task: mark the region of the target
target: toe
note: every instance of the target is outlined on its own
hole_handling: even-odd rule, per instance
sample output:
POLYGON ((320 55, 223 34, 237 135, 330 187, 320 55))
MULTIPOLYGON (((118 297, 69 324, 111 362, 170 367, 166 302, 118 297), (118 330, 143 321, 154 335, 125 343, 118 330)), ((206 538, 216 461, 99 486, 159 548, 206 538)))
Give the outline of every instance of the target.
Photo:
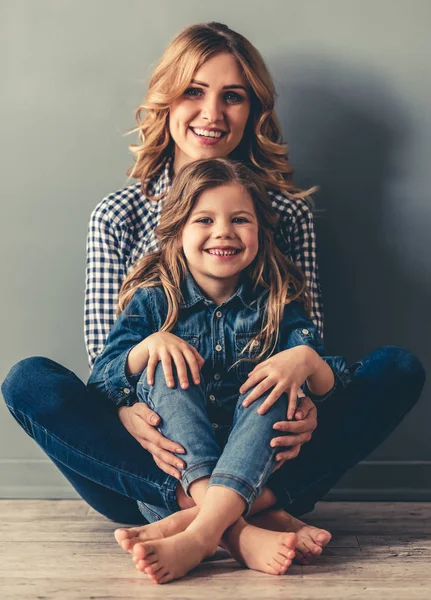
POLYGON ((290 549, 294 549, 298 543, 298 539, 296 534, 294 533, 285 533, 287 534, 283 534, 283 537, 282 542, 286 547, 290 549))
POLYGON ((149 543, 138 543, 133 546, 133 554, 139 559, 145 559, 150 555, 155 553, 155 550, 153 545, 149 543))
POLYGON ((276 575, 281 575, 285 573, 287 569, 287 567, 279 562, 274 558, 269 561, 269 564, 273 570, 274 570, 276 575))

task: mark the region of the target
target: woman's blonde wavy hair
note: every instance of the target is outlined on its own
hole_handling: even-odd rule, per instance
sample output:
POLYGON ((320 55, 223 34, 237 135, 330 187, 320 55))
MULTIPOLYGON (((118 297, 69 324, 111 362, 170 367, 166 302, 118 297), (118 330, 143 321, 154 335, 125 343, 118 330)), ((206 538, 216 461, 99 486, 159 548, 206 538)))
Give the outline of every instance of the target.
POLYGON ((279 328, 285 305, 294 300, 301 300, 308 310, 310 305, 304 275, 293 262, 283 255, 276 245, 274 235, 277 218, 260 179, 242 163, 220 158, 193 162, 183 167, 176 176, 163 206, 159 225, 155 230, 159 243, 160 249, 140 259, 125 279, 120 291, 117 315, 124 310, 138 288, 162 286, 168 300, 168 314, 160 331, 171 331, 177 322, 179 307, 183 300, 180 287, 188 272, 187 263, 181 244, 183 229, 200 195, 206 190, 229 184, 241 185, 248 193, 253 203, 258 225, 258 254, 245 271, 254 290, 260 288, 268 290, 261 332, 248 343, 244 351, 250 350, 256 343, 260 349, 255 360, 273 352, 277 344, 279 328))
POLYGON ((286 144, 282 140, 281 131, 274 107, 276 94, 272 78, 260 53, 246 38, 221 23, 211 22, 188 26, 176 36, 164 52, 152 75, 145 100, 136 110, 137 127, 131 131, 139 133, 140 144, 133 144, 128 147, 134 155, 134 163, 128 172, 129 176, 140 180, 143 194, 157 201, 163 196, 154 197, 148 185, 151 179, 161 171, 166 159, 173 155, 174 146, 169 129, 169 109, 173 102, 182 96, 191 83, 194 73, 207 61, 218 54, 228 52, 235 58, 249 85, 251 94, 251 112, 241 141, 229 158, 243 162, 259 175, 267 188, 284 194, 290 198, 301 198, 311 200, 310 195, 319 188, 315 187, 303 191, 293 183, 293 169, 288 160, 286 144))

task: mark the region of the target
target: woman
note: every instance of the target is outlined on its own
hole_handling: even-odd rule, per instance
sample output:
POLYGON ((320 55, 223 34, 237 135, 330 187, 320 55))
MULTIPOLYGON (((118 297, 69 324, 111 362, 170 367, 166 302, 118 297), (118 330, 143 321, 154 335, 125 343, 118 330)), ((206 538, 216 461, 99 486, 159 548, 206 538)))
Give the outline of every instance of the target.
MULTIPOLYGON (((128 270, 142 254, 158 248, 153 228, 158 224, 163 199, 178 168, 196 159, 228 156, 245 163, 261 176, 273 205, 281 218, 276 236, 278 247, 303 269, 310 289, 313 319, 321 332, 322 320, 312 215, 305 198, 314 190, 302 192, 292 183, 292 173, 274 110, 274 86, 260 54, 246 39, 219 23, 189 26, 172 41, 154 72, 145 103, 136 111, 141 144, 133 148, 136 160, 130 174, 141 182, 105 198, 94 210, 89 226, 86 301, 86 337, 90 366, 101 351, 115 317, 118 292, 128 270)), ((175 513, 169 529, 157 531, 157 522, 142 530, 118 531, 117 540, 129 551, 137 541, 152 535, 167 536, 182 526, 180 508, 191 507, 178 484, 178 443, 164 439, 154 427, 159 419, 144 403, 127 404, 130 384, 126 377, 113 404, 97 398, 72 372, 48 359, 37 357, 22 361, 13 367, 2 387, 7 405, 19 424, 34 438, 79 493, 95 509, 118 523, 144 523, 135 503, 139 500, 175 513)), ((330 533, 304 524, 294 517, 310 511, 343 474, 380 444, 418 400, 426 376, 418 359, 403 349, 388 347, 378 349, 357 363, 351 371, 352 383, 317 410, 309 398, 301 399, 295 421, 278 423, 277 429, 284 435, 271 442, 283 449, 273 489, 279 508, 252 518, 255 525, 298 533, 297 557, 304 563, 330 540, 330 533)), ((167 348, 158 356, 162 360, 171 348, 167 348)))

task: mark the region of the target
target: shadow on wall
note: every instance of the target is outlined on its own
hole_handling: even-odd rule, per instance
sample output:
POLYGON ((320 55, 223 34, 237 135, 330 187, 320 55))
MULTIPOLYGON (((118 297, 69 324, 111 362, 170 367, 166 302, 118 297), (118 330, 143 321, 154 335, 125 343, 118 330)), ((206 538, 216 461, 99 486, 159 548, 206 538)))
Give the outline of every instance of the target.
POLYGON ((406 347, 418 354, 425 365, 430 363, 423 327, 430 302, 430 290, 417 263, 417 237, 423 224, 419 206, 405 207, 409 200, 399 189, 405 190, 413 176, 399 158, 411 147, 412 127, 395 94, 371 73, 323 61, 319 58, 297 57, 287 70, 281 67, 275 71, 283 74, 283 83, 278 76, 278 112, 285 137, 290 147, 292 163, 299 174, 297 181, 302 187, 318 184, 321 189, 316 198, 317 208, 324 211, 315 217, 319 244, 319 261, 325 305, 325 336, 330 350, 344 353, 351 362, 378 345, 392 344, 406 347), (412 219, 405 218, 411 212, 412 219))

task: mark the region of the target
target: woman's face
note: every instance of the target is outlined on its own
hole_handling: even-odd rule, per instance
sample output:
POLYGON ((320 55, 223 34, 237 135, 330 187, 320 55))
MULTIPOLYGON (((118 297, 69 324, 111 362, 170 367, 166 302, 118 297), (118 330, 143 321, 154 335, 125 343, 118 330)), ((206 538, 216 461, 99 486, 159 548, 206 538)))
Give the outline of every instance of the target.
POLYGON ((240 144, 250 112, 250 97, 249 88, 236 61, 230 53, 222 53, 211 58, 196 71, 189 87, 182 96, 173 103, 169 112, 169 123, 170 133, 175 144, 174 165, 174 172, 178 172, 180 168, 191 161, 228 156, 240 144))

